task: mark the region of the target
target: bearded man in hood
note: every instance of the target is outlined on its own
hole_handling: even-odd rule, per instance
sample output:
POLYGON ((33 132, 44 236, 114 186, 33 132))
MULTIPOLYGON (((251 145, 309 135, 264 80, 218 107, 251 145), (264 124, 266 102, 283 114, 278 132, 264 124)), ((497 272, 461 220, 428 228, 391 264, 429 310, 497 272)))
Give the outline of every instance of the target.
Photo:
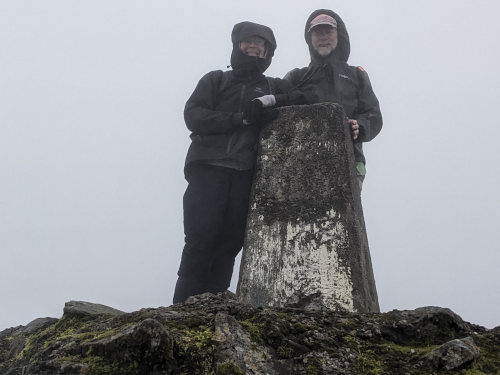
POLYGON ((302 100, 298 91, 290 91, 291 86, 287 81, 264 76, 264 71, 269 67, 277 45, 272 31, 269 27, 250 22, 241 22, 234 26, 231 36, 233 47, 231 55, 232 70, 224 72, 220 70, 210 72, 201 78, 185 107, 184 116, 187 127, 191 132, 191 142, 185 162, 185 174, 188 184, 184 197, 184 221, 185 241, 173 301, 175 303, 183 302, 190 296, 207 292, 215 293, 224 291, 229 287, 235 259, 243 244, 260 125, 265 121, 266 110, 273 107, 295 104, 302 100))
POLYGON ((363 153, 363 142, 371 141, 380 131, 382 127, 382 117, 377 99, 374 93, 367 73, 362 67, 347 65, 350 52, 350 41, 344 22, 335 12, 325 9, 318 9, 309 16, 306 22, 304 36, 309 48, 311 61, 308 67, 293 69, 283 78, 303 92, 306 104, 329 102, 337 103, 342 106, 350 124, 354 143, 354 153, 359 183, 361 188, 366 172, 366 160, 363 153))

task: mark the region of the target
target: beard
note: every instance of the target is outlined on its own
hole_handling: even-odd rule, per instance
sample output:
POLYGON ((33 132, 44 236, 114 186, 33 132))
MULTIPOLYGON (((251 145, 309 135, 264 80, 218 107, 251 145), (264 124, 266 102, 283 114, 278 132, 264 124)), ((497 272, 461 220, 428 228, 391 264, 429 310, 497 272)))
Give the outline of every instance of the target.
POLYGON ((334 51, 337 46, 338 42, 337 41, 322 45, 320 44, 314 48, 315 50, 320 56, 325 57, 332 53, 334 51))

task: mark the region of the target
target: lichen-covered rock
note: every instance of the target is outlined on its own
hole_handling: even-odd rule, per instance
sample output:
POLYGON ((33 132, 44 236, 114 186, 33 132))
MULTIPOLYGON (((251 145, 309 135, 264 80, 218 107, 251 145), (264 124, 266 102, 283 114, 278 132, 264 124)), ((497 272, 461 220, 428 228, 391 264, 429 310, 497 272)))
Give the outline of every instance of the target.
POLYGON ((382 325, 381 330, 384 337, 399 344, 407 345, 413 342, 424 342, 430 345, 438 344, 458 337, 462 337, 466 336, 474 331, 483 331, 484 328, 471 325, 463 321, 459 316, 449 309, 431 306, 418 308, 414 310, 394 310, 387 313, 388 320, 389 324, 382 325))
POLYGON ((263 374, 276 375, 279 373, 275 369, 276 365, 272 360, 275 356, 272 350, 265 346, 255 346, 251 338, 251 334, 245 330, 243 326, 233 317, 223 312, 218 312, 215 317, 215 340, 217 344, 217 365, 220 372, 231 363, 234 371, 238 372, 237 368, 244 374, 263 374))
POLYGON ((39 318, 32 321, 25 326, 21 326, 16 329, 15 328, 12 332, 12 336, 16 337, 19 336, 23 336, 28 335, 44 327, 54 323, 58 321, 56 320, 58 319, 46 317, 48 318, 39 318))
POLYGON ((26 346, 26 340, 28 336, 35 332, 53 324, 59 320, 52 318, 38 318, 26 325, 8 329, 0 333, 0 364, 7 360, 9 358, 17 357, 26 346), (4 345, 7 341, 8 345, 4 345))
POLYGON ((434 349, 425 356, 426 363, 431 366, 438 369, 451 370, 456 369, 465 364, 479 358, 480 354, 479 349, 476 345, 471 337, 467 337, 465 338, 452 340, 434 349))
POLYGON ((173 354, 173 339, 170 333, 163 324, 152 318, 147 318, 138 322, 123 326, 114 335, 93 340, 80 344, 79 353, 90 353, 105 359, 110 362, 125 364, 134 369, 139 373, 152 373, 156 372, 165 373, 172 373, 176 367, 176 363, 173 354))
POLYGON ((109 315, 116 316, 124 314, 124 312, 101 304, 91 303, 83 301, 70 301, 65 303, 64 312, 65 316, 96 315, 109 315))
POLYGON ((60 319, 50 319, 41 324, 8 329, 0 333, 0 375, 46 375, 74 374, 99 375, 152 375, 169 374, 202 375, 217 374, 224 375, 263 374, 326 375, 425 375, 450 374, 451 362, 439 362, 444 358, 458 358, 452 370, 454 375, 500 374, 500 331, 486 329, 464 321, 450 310, 434 307, 386 313, 358 313, 323 311, 307 311, 295 308, 262 308, 239 303, 232 293, 211 294, 207 293, 189 299, 186 303, 166 307, 145 309, 119 315, 65 315, 60 319), (452 348, 462 347, 449 342, 456 339, 466 342, 472 337, 481 354, 473 359, 459 351, 457 356, 451 354, 452 348), (432 361, 425 358, 436 358, 437 367, 428 367, 432 361), (441 353, 437 358, 428 353, 441 353))

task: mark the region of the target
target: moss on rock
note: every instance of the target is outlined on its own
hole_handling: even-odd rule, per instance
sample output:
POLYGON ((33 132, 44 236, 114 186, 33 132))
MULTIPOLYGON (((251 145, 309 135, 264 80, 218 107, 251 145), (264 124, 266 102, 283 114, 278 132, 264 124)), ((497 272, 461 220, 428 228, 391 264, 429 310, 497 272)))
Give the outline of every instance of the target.
POLYGON ((351 314, 343 312, 308 312, 296 309, 262 309, 240 304, 224 295, 202 297, 190 303, 155 309, 147 309, 118 316, 67 316, 32 330, 11 329, 0 332, 0 374, 98 374, 102 375, 129 374, 176 374, 197 375, 264 373, 307 375, 335 373, 347 375, 429 375, 434 374, 485 375, 500 374, 500 329, 488 330, 462 321, 445 311, 444 325, 426 317, 442 311, 435 308, 383 314, 351 314), (448 341, 451 336, 459 337, 471 336, 480 351, 480 358, 451 371, 425 367, 423 359, 428 352, 448 341), (218 356, 223 344, 215 333, 215 316, 222 312, 230 318, 224 322, 234 322, 249 339, 236 341, 239 346, 224 345, 224 356, 218 356), (231 358, 231 350, 244 354, 231 358))

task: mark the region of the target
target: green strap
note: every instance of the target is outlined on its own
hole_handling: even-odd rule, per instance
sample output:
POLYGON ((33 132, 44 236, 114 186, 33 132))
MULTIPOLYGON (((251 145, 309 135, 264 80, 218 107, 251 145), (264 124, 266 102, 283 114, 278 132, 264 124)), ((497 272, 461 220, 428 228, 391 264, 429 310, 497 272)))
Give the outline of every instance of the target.
POLYGON ((357 175, 365 176, 366 175, 366 171, 365 164, 362 162, 356 162, 356 165, 357 175))

